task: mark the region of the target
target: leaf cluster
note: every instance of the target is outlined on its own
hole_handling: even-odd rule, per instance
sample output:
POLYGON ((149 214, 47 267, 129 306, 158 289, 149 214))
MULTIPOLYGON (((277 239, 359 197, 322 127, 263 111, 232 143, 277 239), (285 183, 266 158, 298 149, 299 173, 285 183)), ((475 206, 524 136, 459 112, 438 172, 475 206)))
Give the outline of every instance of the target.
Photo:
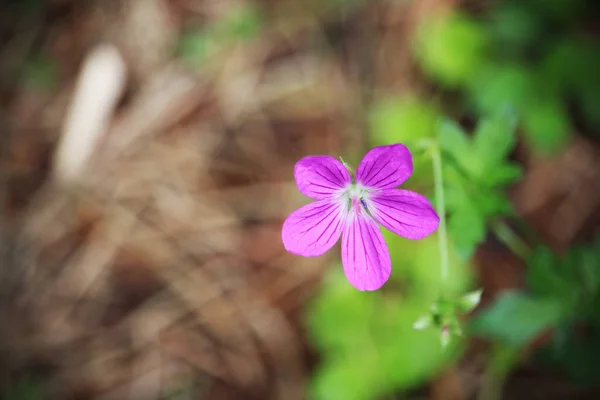
POLYGON ((600 66, 600 55, 597 42, 578 33, 581 23, 594 8, 593 2, 580 0, 534 1, 510 0, 496 3, 482 19, 458 12, 435 18, 425 23, 417 36, 415 52, 421 66, 426 73, 447 88, 453 90, 459 89, 465 94, 463 106, 481 116, 510 105, 516 110, 525 136, 536 149, 542 152, 552 152, 564 147, 573 127, 570 111, 575 107, 577 115, 582 116, 585 128, 600 134, 600 79, 597 72, 600 66))
POLYGON ((552 329, 553 334, 549 345, 542 349, 541 354, 542 359, 565 368, 572 377, 581 382, 592 382, 600 371, 596 361, 600 353, 600 270, 600 236, 593 243, 572 248, 565 255, 557 256, 544 246, 534 250, 527 264, 527 282, 529 291, 508 291, 496 300, 490 307, 479 314, 471 324, 471 332, 487 337, 516 348, 522 347, 546 330, 552 329))
POLYGON ((505 187, 521 177, 521 168, 507 159, 515 144, 515 119, 511 112, 502 112, 493 117, 482 120, 478 125, 473 136, 469 137, 460 126, 451 122, 443 122, 439 132, 439 144, 444 156, 444 176, 446 205, 449 216, 448 229, 456 247, 463 256, 469 257, 477 244, 485 238, 487 222, 492 218, 512 214, 512 209, 504 191, 505 187))

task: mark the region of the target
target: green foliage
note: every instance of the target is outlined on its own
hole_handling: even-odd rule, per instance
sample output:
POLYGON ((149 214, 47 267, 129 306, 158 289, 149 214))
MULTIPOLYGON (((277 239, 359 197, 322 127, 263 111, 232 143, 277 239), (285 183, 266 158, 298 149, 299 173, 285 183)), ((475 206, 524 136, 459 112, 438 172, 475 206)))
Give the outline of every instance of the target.
POLYGON ((509 160, 519 135, 539 153, 553 153, 567 145, 577 115, 577 126, 594 133, 600 133, 600 57, 595 40, 582 34, 578 19, 587 12, 584 0, 527 1, 511 0, 493 3, 480 17, 455 12, 430 19, 419 29, 413 49, 423 71, 446 91, 451 92, 454 112, 478 122, 471 135, 455 122, 440 122, 443 103, 411 97, 381 100, 371 108, 368 117, 373 146, 404 142, 413 152, 415 173, 405 185, 427 195, 435 205, 443 196, 447 221, 449 272, 447 281, 440 272, 443 233, 410 242, 384 230, 394 269, 390 282, 379 293, 360 293, 347 284, 340 269, 326 282, 309 313, 309 329, 324 361, 311 387, 315 399, 370 399, 409 388, 424 382, 461 353, 462 318, 479 303, 481 292, 464 293, 472 278, 467 261, 492 227, 496 237, 527 262, 527 291, 510 291, 500 295, 491 305, 474 314, 466 332, 492 340, 488 368, 501 380, 519 360, 521 348, 544 331, 553 332, 551 343, 540 351, 540 358, 566 370, 577 382, 590 382, 600 374, 597 360, 600 356, 600 242, 571 249, 561 257, 542 247, 531 250, 526 243, 518 241, 502 219, 516 219, 504 190, 522 176, 521 168, 509 160), (433 179, 432 157, 441 154, 442 179, 433 179), (448 350, 442 350, 451 332, 448 350))
POLYGON ((311 391, 313 399, 332 400, 363 400, 372 399, 379 394, 385 393, 388 388, 389 382, 381 372, 380 365, 381 361, 375 352, 363 351, 360 353, 347 358, 342 358, 338 360, 328 360, 321 366, 312 383, 311 391), (356 367, 357 363, 362 367, 356 367))
POLYGON ((554 152, 564 147, 567 139, 567 134, 570 129, 568 118, 563 104, 559 103, 555 98, 550 97, 548 98, 540 98, 529 103, 525 107, 523 111, 523 126, 530 142, 534 146, 545 153, 554 152))
POLYGON ((429 104, 419 99, 412 97, 388 99, 380 102, 371 109, 369 115, 370 126, 373 133, 372 139, 379 145, 386 145, 400 142, 405 143, 435 136, 438 114, 435 109, 429 104))
POLYGON ((434 17, 427 21, 418 33, 415 50, 423 68, 428 74, 440 80, 440 82, 450 87, 459 86, 466 83, 478 70, 481 65, 485 60, 486 36, 483 27, 473 19, 461 14, 452 14, 446 17, 434 17))
POLYGON ((443 282, 437 269, 439 262, 436 237, 429 237, 419 242, 409 241, 385 231, 384 235, 390 249, 394 270, 385 290, 376 292, 359 292, 349 285, 343 274, 341 266, 337 266, 327 278, 318 296, 308 310, 308 323, 313 342, 322 353, 324 360, 317 372, 311 390, 315 399, 373 399, 380 395, 394 391, 407 389, 424 382, 437 371, 456 357, 461 350, 461 340, 453 341, 445 351, 441 346, 439 330, 418 331, 413 329, 413 324, 432 303, 438 299, 441 287, 447 287, 449 293, 462 293, 470 282, 469 268, 452 254, 450 260, 450 282, 443 282), (393 288, 399 285, 404 288, 401 292, 393 288))
POLYGON ((578 27, 577 20, 588 13, 588 3, 581 1, 529 1, 510 0, 496 3, 485 18, 478 19, 464 14, 454 13, 432 19, 424 24, 416 40, 415 54, 424 70, 432 77, 447 87, 461 89, 466 96, 466 102, 480 115, 486 115, 508 106, 515 110, 521 122, 525 139, 538 151, 545 154, 556 152, 566 145, 573 125, 566 102, 574 100, 588 127, 600 133, 600 78, 596 71, 600 68, 600 58, 596 43, 577 33, 578 27))
POLYGON ((466 257, 471 255, 476 245, 484 239, 487 221, 492 218, 512 213, 511 207, 502 190, 507 185, 521 177, 520 167, 506 160, 515 143, 514 127, 516 122, 510 112, 502 112, 491 118, 481 120, 472 139, 457 125, 450 122, 444 122, 439 131, 439 143, 447 161, 444 171, 446 202, 449 215, 448 230, 459 253, 466 257))
POLYGON ((556 299, 568 310, 571 317, 582 319, 596 318, 596 305, 600 298, 600 236, 595 242, 587 246, 577 246, 571 249, 563 256, 556 256, 548 249, 544 247, 538 248, 532 255, 528 263, 527 276, 527 281, 533 293, 540 297, 556 299))
POLYGON ((442 347, 446 347, 453 339, 462 336, 462 330, 461 325, 458 319, 458 314, 462 314, 470 312, 479 304, 481 298, 482 290, 476 290, 460 297, 447 299, 442 297, 431 305, 429 313, 423 315, 412 325, 415 330, 436 329, 440 335, 440 340, 442 347))
POLYGON ((495 339, 514 347, 519 347, 524 345, 545 329, 551 327, 559 321, 563 314, 563 309, 559 301, 551 299, 537 299, 522 293, 509 291, 496 300, 491 307, 477 316, 472 322, 470 326, 471 333, 495 339))
POLYGON ((474 106, 481 114, 486 115, 492 114, 503 108, 512 107, 519 109, 528 103, 532 94, 535 89, 533 86, 533 71, 518 64, 502 62, 488 65, 484 67, 479 75, 475 76, 469 85, 471 100, 474 106))
POLYGON ((542 359, 554 364, 563 366, 574 379, 582 383, 592 383, 600 370, 597 364, 597 358, 600 354, 600 284, 600 236, 595 242, 586 246, 577 246, 569 250, 564 256, 557 256, 545 247, 540 247, 535 250, 528 261, 527 281, 531 294, 511 291, 504 294, 487 309, 481 312, 471 325, 472 333, 495 339, 513 347, 521 347, 546 328, 552 327, 556 329, 551 344, 541 352, 542 359), (582 324, 589 324, 589 334, 582 336, 576 327, 582 324))
POLYGON ((420 303, 419 315, 429 308, 431 304, 438 300, 441 292, 450 297, 461 296, 470 285, 472 277, 470 267, 453 249, 449 249, 449 279, 444 279, 440 274, 440 256, 438 244, 440 234, 439 232, 419 241, 410 241, 386 230, 382 231, 389 249, 394 269, 392 273, 392 278, 403 283, 405 296, 420 303))
POLYGON ((543 22, 533 10, 530 4, 519 4, 515 2, 501 2, 497 7, 490 17, 489 30, 489 34, 494 40, 512 50, 516 54, 528 45, 532 44, 535 40, 543 31, 543 22))
POLYGON ((564 371, 569 378, 579 385, 597 385, 597 378, 600 373, 600 365, 598 362, 600 355, 600 330, 595 326, 588 327, 582 332, 584 327, 573 324, 564 323, 555 330, 553 340, 551 344, 539 352, 539 360, 555 367, 556 369, 564 371))
POLYGON ((192 66, 196 67, 203 64, 207 58, 209 58, 233 43, 243 40, 249 40, 258 36, 263 25, 262 14, 250 3, 235 7, 221 19, 204 29, 194 29, 184 33, 181 37, 178 47, 179 55, 192 66))

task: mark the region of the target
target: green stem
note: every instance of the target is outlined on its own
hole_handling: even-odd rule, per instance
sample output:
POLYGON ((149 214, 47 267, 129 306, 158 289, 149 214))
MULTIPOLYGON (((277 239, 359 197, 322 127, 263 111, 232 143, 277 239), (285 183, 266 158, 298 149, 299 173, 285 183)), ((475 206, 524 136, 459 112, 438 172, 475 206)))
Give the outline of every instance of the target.
POLYGON ((447 280, 449 275, 448 246, 448 239, 446 227, 446 214, 444 193, 442 167, 441 154, 439 147, 435 146, 432 149, 432 160, 434 177, 435 191, 437 205, 437 209, 440 219, 438 230, 438 240, 441 274, 442 280, 447 280))
POLYGON ((518 256, 523 259, 527 259, 531 251, 528 245, 503 221, 497 220, 492 225, 492 229, 494 233, 512 252, 518 256))

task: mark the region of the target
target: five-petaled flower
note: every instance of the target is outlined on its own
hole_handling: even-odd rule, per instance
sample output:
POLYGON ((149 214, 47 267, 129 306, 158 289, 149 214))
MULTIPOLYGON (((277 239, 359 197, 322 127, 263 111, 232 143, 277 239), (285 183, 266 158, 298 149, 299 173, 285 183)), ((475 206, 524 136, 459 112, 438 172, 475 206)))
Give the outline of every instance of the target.
POLYGON ((333 247, 342 235, 342 262, 345 274, 350 283, 359 290, 377 290, 387 281, 391 273, 391 258, 378 224, 399 235, 412 240, 422 239, 435 231, 439 223, 439 216, 425 197, 412 191, 395 189, 408 179, 413 170, 412 156, 407 147, 400 144, 372 148, 361 161, 356 171, 356 183, 352 182, 351 174, 341 162, 330 156, 308 156, 297 162, 294 171, 295 179, 300 192, 313 199, 317 200, 293 212, 284 222, 282 230, 282 240, 287 251, 301 256, 312 257, 320 256, 333 247))

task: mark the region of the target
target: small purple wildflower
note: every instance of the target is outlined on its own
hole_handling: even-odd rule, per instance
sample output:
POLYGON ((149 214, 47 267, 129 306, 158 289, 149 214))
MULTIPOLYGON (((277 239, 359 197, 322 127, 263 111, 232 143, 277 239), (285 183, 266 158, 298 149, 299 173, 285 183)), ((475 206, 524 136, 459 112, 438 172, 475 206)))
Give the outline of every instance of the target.
POLYGON ((356 171, 356 183, 352 182, 351 175, 341 162, 330 156, 308 156, 297 162, 294 171, 295 179, 300 192, 307 196, 317 200, 293 212, 284 222, 282 230, 282 240, 287 251, 301 256, 312 257, 320 256, 333 247, 342 235, 342 263, 346 277, 353 286, 362 291, 377 290, 387 281, 391 273, 391 261, 389 252, 378 224, 399 235, 412 240, 422 239, 435 231, 439 223, 439 217, 427 199, 418 193, 395 188, 408 179, 413 170, 412 156, 408 148, 400 144, 372 148, 361 161, 356 171))

